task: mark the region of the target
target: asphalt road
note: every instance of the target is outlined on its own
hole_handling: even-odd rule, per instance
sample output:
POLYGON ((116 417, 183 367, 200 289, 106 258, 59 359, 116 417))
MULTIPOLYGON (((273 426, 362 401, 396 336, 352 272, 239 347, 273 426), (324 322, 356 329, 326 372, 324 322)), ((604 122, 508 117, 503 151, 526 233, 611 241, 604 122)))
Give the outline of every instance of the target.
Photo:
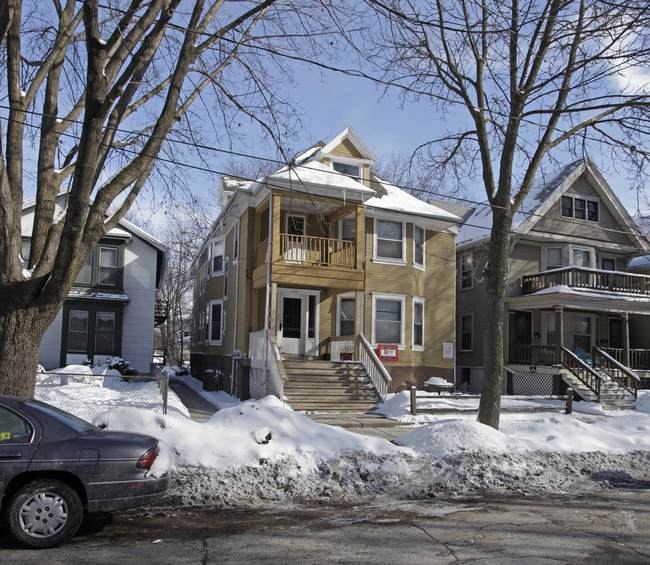
POLYGON ((357 505, 300 505, 250 510, 194 510, 154 509, 115 514, 109 519, 85 524, 82 532, 64 546, 49 550, 34 551, 17 548, 6 536, 0 536, 0 563, 66 565, 131 563, 178 564, 244 563, 285 564, 366 563, 390 564, 507 563, 545 564, 550 563, 650 563, 650 490, 617 490, 571 498, 514 498, 434 499, 423 501, 380 499, 357 505))

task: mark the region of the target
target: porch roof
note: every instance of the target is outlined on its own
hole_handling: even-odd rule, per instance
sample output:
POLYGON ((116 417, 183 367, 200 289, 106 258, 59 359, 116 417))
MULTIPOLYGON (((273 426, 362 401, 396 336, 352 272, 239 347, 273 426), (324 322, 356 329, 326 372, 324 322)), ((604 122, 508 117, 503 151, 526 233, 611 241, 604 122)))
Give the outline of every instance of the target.
POLYGON ((510 309, 551 309, 557 307, 562 307, 570 309, 617 313, 624 313, 650 315, 650 297, 630 295, 605 291, 582 289, 560 285, 542 290, 535 293, 513 297, 509 297, 505 300, 510 309))

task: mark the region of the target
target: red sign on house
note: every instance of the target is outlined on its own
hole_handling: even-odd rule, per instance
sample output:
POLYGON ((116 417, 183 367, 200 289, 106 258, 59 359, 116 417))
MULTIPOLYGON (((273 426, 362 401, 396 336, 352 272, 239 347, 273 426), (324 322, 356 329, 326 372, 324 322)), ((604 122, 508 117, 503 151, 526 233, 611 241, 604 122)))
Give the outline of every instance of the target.
POLYGON ((398 345, 378 345, 378 356, 380 360, 385 361, 398 361, 398 345))

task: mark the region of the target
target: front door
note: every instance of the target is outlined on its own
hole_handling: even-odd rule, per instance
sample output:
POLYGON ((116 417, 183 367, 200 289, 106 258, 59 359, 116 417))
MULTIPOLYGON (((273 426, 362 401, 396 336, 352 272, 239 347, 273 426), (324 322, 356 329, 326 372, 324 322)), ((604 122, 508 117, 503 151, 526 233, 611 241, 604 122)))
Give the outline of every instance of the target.
POLYGON ((276 334, 277 342, 283 354, 300 355, 315 355, 317 340, 317 324, 318 292, 313 292, 296 290, 278 289, 276 334))

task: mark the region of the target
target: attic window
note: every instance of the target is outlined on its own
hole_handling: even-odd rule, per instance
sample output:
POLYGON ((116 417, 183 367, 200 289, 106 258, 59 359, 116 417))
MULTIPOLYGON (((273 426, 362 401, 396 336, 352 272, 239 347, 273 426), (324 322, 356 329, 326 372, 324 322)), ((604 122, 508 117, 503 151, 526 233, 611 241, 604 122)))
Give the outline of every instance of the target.
POLYGON ((568 217, 583 220, 598 222, 599 220, 599 204, 597 201, 589 200, 567 196, 562 196, 561 203, 561 215, 564 217, 568 217))
POLYGON ((339 162, 334 162, 333 165, 333 169, 339 173, 349 176, 355 180, 360 180, 360 167, 357 165, 339 162))

